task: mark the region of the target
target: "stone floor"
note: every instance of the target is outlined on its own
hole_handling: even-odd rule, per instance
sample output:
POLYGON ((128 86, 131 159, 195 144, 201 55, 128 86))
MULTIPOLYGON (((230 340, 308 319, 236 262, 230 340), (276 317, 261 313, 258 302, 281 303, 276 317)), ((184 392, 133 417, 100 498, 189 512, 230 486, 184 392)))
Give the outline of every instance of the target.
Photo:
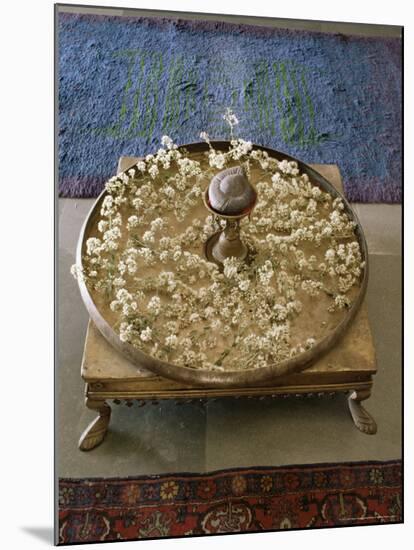
POLYGON ((83 406, 83 386, 80 376, 81 357, 88 317, 75 281, 69 273, 80 228, 92 204, 93 200, 59 199, 58 344, 57 385, 57 464, 59 477, 121 476, 183 471, 208 471, 216 469, 256 465, 275 465, 374 459, 381 460, 399 458, 401 454, 401 211, 400 205, 364 204, 353 205, 364 228, 370 253, 370 278, 367 295, 368 310, 378 355, 378 370, 371 398, 365 404, 374 417, 379 425, 377 436, 366 436, 357 430, 350 419, 344 395, 333 398, 272 400, 222 399, 204 405, 188 404, 178 406, 173 402, 162 402, 158 405, 147 404, 143 407, 114 406, 108 437, 101 446, 88 453, 79 452, 77 445, 80 434, 95 415, 83 406))

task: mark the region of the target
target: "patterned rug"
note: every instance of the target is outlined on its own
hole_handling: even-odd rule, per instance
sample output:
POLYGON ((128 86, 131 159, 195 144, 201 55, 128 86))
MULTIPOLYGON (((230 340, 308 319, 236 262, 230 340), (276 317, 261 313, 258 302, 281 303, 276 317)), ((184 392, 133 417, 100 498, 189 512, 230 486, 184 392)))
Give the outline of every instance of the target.
POLYGON ((372 462, 253 468, 217 471, 205 474, 177 474, 119 479, 59 479, 59 543, 63 544, 203 535, 289 529, 360 525, 402 522, 402 468, 400 459, 386 462, 372 462))
POLYGON ((337 163, 343 175, 345 192, 349 200, 367 202, 401 202, 401 40, 396 38, 369 38, 337 34, 286 30, 215 22, 154 18, 60 14, 58 18, 59 154, 59 192, 64 197, 90 197, 99 194, 106 179, 113 175, 120 155, 141 156, 159 149, 161 136, 168 133, 178 144, 199 141, 200 130, 207 130, 213 139, 228 139, 229 135, 222 119, 226 107, 231 107, 239 118, 238 136, 288 153, 308 163, 337 163))

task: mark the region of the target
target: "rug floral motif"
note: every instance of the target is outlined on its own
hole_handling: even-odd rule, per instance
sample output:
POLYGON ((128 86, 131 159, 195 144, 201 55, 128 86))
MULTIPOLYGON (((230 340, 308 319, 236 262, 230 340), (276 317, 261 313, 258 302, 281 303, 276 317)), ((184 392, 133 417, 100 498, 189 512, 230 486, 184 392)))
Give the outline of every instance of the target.
POLYGON ((226 470, 203 474, 191 473, 123 478, 59 479, 59 544, 190 536, 275 530, 394 523, 402 522, 402 468, 400 460, 383 462, 373 462, 254 468, 226 470))

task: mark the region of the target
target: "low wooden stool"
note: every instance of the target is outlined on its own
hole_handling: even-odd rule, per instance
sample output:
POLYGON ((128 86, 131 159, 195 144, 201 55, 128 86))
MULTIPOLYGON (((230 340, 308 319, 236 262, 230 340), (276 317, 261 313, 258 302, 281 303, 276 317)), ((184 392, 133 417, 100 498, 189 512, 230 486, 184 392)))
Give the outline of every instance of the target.
MULTIPOLYGON (((91 450, 102 442, 106 434, 110 419, 111 409, 106 400, 113 399, 116 403, 126 399, 127 404, 132 404, 133 400, 188 399, 203 399, 232 396, 258 396, 317 395, 344 392, 349 394, 348 401, 350 413, 357 428, 367 434, 375 434, 377 429, 375 421, 360 403, 370 397, 376 366, 375 351, 366 308, 364 303, 345 335, 337 345, 314 364, 303 372, 282 377, 250 387, 242 388, 219 388, 197 387, 163 378, 133 364, 110 345, 90 320, 88 325, 81 370, 81 375, 85 383, 86 406, 99 414, 84 431, 79 442, 79 448, 84 451, 91 450)), ((314 165, 313 167, 342 191, 341 180, 338 168, 333 165, 314 165)), ((136 162, 136 158, 122 157, 119 164, 119 171, 125 170, 136 162)))

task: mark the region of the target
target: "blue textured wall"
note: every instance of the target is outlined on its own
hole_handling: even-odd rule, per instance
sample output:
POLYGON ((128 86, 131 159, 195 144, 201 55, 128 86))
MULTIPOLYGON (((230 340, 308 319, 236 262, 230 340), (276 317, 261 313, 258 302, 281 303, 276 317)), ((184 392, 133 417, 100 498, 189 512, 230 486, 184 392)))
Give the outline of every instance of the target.
POLYGON ((342 172, 346 194, 351 201, 396 202, 401 201, 401 43, 400 39, 368 38, 192 21, 60 14, 58 22, 59 70, 59 180, 61 196, 97 196, 106 178, 113 175, 119 155, 141 155, 158 149, 162 134, 168 134, 178 143, 198 141, 200 131, 205 130, 215 139, 230 137, 221 116, 227 107, 232 107, 240 120, 237 130, 240 137, 286 152, 306 162, 337 163, 342 172))

